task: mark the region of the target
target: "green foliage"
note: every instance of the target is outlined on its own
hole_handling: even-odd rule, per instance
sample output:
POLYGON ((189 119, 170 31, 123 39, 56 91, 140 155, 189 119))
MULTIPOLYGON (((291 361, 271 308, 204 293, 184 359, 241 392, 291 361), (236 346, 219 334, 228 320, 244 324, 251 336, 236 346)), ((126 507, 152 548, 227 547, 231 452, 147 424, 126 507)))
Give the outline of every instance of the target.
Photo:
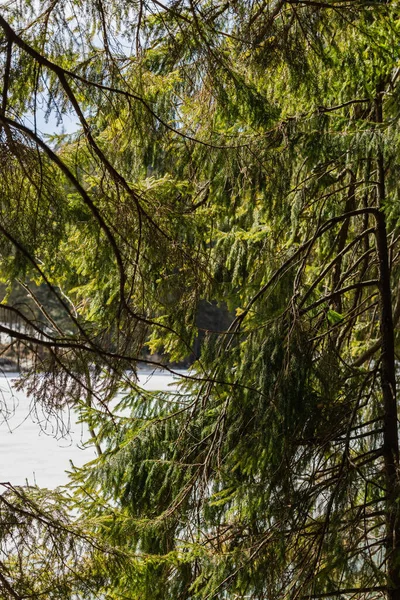
MULTIPOLYGON (((28 4, 24 15, 15 1, 2 8, 3 103, 0 118, 1 201, 0 212, 1 279, 14 293, 1 304, 5 316, 16 315, 25 328, 13 327, 33 357, 22 383, 47 410, 70 404, 89 427, 100 456, 72 474, 68 500, 80 516, 70 530, 66 515, 61 541, 47 536, 59 517, 52 514, 39 526, 26 523, 32 549, 10 558, 0 588, 15 597, 138 599, 145 600, 328 597, 354 592, 360 598, 390 597, 397 550, 389 547, 398 509, 388 468, 388 407, 384 365, 389 351, 381 339, 392 326, 381 310, 386 298, 393 308, 395 327, 400 314, 398 294, 399 18, 396 2, 334 2, 196 3, 88 2, 28 4), (169 368, 183 360, 194 364, 176 391, 147 394, 135 382, 139 360, 157 364, 159 354, 169 368), (23 125, 27 112, 39 118, 41 104, 48 117, 72 113, 79 122, 77 131, 43 141, 36 128, 23 125), (198 312, 202 302, 228 309, 223 327, 200 330, 198 312), (390 283, 384 292, 384 262, 380 234, 389 242, 390 283), (12 283, 17 280, 30 295, 28 308, 20 309, 12 283), (84 540, 77 550, 67 541, 76 534, 84 540)), ((12 491, 11 515, 19 514, 18 498, 31 507, 30 496, 12 491)), ((59 512, 62 500, 44 493, 40 500, 59 512)))

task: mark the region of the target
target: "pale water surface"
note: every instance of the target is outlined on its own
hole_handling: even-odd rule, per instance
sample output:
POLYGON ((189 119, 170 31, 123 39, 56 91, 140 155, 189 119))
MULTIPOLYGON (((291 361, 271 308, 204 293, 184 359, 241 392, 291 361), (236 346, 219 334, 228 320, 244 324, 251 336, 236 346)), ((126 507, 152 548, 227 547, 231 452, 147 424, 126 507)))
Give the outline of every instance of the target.
MULTIPOLYGON (((18 377, 17 373, 0 377, 0 482, 9 482, 14 485, 36 484, 41 487, 53 488, 65 484, 68 478, 66 471, 71 470, 71 461, 77 467, 97 457, 93 446, 84 446, 85 441, 90 437, 85 426, 75 422, 78 418, 72 413, 65 412, 62 416, 49 418, 38 409, 26 395, 13 389, 13 381, 18 377)), ((169 373, 157 371, 153 374, 140 373, 139 385, 148 390, 169 390, 177 380, 169 373)))

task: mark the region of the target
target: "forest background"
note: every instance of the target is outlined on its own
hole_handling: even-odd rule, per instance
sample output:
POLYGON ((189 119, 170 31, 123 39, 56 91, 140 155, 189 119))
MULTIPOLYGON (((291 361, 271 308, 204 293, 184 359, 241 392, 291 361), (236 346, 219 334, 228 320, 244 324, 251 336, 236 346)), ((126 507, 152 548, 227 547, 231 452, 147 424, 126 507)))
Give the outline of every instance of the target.
POLYGON ((51 0, 40 2, 10 0, 0 7, 1 106, 0 111, 0 273, 3 286, 0 321, 3 358, 14 352, 25 367, 19 383, 50 416, 67 405, 77 409, 89 427, 99 458, 72 473, 68 489, 51 491, 2 483, 0 585, 2 598, 91 599, 296 599, 315 598, 400 599, 399 451, 397 405, 400 300, 399 223, 400 6, 393 0, 265 0, 261 1, 51 0), (188 360, 193 366, 175 393, 148 393, 137 385, 137 364, 172 366, 188 360), (44 137, 39 131, 43 119, 73 118, 79 124, 75 132, 44 137), (218 307, 219 325, 200 326, 199 307, 218 307))

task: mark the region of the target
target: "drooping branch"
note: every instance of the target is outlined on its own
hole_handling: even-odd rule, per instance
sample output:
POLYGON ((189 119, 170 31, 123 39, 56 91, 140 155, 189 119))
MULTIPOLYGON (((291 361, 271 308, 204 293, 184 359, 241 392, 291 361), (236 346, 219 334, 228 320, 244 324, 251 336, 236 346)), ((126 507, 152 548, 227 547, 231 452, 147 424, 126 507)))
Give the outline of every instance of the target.
POLYGON ((1 110, 1 114, 5 115, 7 107, 7 101, 9 85, 12 53, 12 40, 8 39, 7 43, 6 56, 6 60, 3 79, 2 99, 1 110))
MULTIPOLYGON (((157 114, 146 100, 137 94, 131 91, 121 89, 106 85, 96 81, 91 81, 78 74, 59 66, 38 52, 18 35, 0 14, 0 25, 6 33, 7 38, 13 42, 33 58, 39 64, 55 73, 59 79, 69 77, 88 86, 140 102, 155 119, 168 130, 177 135, 192 142, 214 149, 224 150, 245 148, 248 144, 231 145, 219 145, 196 138, 174 128, 157 114)), ((148 219, 151 216, 147 215, 148 219)))

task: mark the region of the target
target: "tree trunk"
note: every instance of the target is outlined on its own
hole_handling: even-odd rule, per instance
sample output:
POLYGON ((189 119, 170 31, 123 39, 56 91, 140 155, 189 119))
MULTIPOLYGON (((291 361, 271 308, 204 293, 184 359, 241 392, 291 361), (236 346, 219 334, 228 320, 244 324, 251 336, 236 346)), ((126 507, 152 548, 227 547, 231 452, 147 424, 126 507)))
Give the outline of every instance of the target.
MULTIPOLYGON (((377 193, 379 211, 376 215, 376 239, 379 264, 380 320, 381 341, 381 385, 384 409, 384 425, 383 440, 386 498, 386 557, 388 584, 388 590, 387 595, 389 600, 400 600, 400 526, 397 507, 397 500, 399 496, 398 470, 399 466, 399 446, 397 422, 396 373, 394 343, 394 331, 392 311, 392 298, 390 280, 390 270, 386 223, 385 216, 383 211, 385 199, 385 179, 383 151, 379 149, 377 159, 378 182, 377 193)), ((382 90, 378 90, 376 101, 376 122, 382 123, 382 90)))

